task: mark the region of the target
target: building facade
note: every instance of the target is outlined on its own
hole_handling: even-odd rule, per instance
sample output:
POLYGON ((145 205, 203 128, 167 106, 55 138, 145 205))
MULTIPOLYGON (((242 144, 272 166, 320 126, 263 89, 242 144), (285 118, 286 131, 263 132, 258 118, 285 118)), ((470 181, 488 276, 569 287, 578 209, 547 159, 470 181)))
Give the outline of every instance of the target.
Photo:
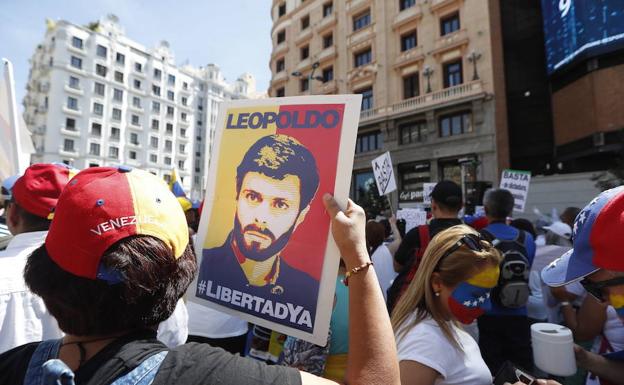
POLYGON ((24 104, 24 118, 32 133, 36 152, 32 158, 32 162, 64 162, 80 169, 92 166, 111 166, 125 164, 145 169, 168 180, 174 168, 178 169, 185 189, 196 200, 202 195, 219 102, 229 99, 255 97, 255 79, 246 73, 233 84, 226 83, 215 64, 199 69, 190 66, 178 67, 168 43, 163 41, 155 49, 149 49, 126 37, 115 16, 110 16, 84 27, 66 21, 48 22, 46 35, 31 59, 31 69, 24 104))
POLYGON ((464 0, 345 0, 273 0, 272 27, 273 50, 270 63, 272 78, 269 94, 275 96, 340 93, 360 93, 363 97, 352 181, 352 195, 358 202, 374 185, 370 161, 385 151, 390 151, 397 178, 398 192, 391 195, 394 207, 410 207, 422 203, 422 183, 449 179, 462 183, 466 191, 468 204, 476 204, 484 187, 497 181, 501 169, 509 165, 505 111, 504 75, 497 65, 501 63, 500 14, 496 1, 464 0))

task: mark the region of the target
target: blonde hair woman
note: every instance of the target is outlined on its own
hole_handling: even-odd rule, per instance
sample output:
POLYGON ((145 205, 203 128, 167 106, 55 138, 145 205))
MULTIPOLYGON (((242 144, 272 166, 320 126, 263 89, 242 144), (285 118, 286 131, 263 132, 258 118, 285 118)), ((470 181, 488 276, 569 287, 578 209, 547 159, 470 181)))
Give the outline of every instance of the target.
POLYGON ((402 384, 431 385, 454 384, 489 385, 493 382, 490 372, 482 358, 476 341, 458 325, 458 321, 465 324, 471 323, 488 308, 490 301, 490 291, 497 284, 499 273, 500 253, 488 242, 482 239, 476 231, 465 225, 457 225, 441 232, 434 237, 428 246, 415 277, 395 307, 391 319, 396 338, 402 384))

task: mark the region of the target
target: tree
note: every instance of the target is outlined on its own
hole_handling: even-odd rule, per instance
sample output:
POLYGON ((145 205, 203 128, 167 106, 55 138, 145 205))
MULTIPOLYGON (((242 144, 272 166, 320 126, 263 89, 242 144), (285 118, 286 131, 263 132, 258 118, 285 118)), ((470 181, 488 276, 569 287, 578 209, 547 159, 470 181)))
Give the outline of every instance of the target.
POLYGON ((369 219, 373 219, 382 214, 389 209, 388 199, 384 196, 380 196, 377 187, 373 178, 370 178, 365 184, 365 185, 358 188, 358 198, 357 204, 363 207, 369 219))

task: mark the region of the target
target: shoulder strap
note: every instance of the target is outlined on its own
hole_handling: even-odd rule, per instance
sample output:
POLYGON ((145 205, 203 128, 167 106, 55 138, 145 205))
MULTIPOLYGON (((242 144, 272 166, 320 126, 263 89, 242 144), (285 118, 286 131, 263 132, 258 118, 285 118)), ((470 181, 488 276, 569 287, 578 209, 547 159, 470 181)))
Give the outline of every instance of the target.
POLYGON ((160 366, 164 360, 168 353, 168 351, 162 351, 155 354, 146 359, 130 372, 123 376, 116 379, 111 385, 148 385, 152 384, 160 366))
POLYGON ((496 238, 489 230, 483 229, 480 232, 484 239, 485 239, 491 243, 495 240, 496 240, 496 238))
POLYGON ((421 256, 425 254, 424 253, 430 241, 430 231, 429 226, 425 224, 418 227, 419 232, 420 244, 420 251, 419 253, 421 256))
POLYGON ((57 339, 53 340, 46 340, 39 343, 32 356, 29 362, 23 384, 26 385, 45 385, 44 373, 44 369, 43 367, 46 361, 57 358, 61 344, 61 339, 57 339))

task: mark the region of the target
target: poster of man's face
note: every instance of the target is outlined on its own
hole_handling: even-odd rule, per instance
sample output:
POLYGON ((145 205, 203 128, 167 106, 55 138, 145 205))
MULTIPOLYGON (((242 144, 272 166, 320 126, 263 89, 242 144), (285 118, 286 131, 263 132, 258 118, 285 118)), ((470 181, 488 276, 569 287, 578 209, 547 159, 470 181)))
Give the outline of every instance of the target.
MULTIPOLYGON (((201 241, 197 248, 200 266, 192 300, 238 315, 258 324, 278 330, 281 325, 286 332, 300 331, 308 335, 314 333, 319 311, 319 294, 333 292, 333 287, 323 288, 320 283, 334 285, 336 277, 325 277, 327 252, 335 245, 329 243, 329 219, 325 212, 321 199, 324 192, 335 193, 346 104, 308 104, 302 103, 288 104, 281 101, 272 106, 265 101, 258 106, 228 106, 223 112, 215 140, 208 185, 198 236, 201 241)), ((323 310, 323 322, 328 321, 331 308, 323 310)), ((330 262, 337 267, 337 253, 330 262)), ((348 191, 347 184, 342 189, 348 191)))

